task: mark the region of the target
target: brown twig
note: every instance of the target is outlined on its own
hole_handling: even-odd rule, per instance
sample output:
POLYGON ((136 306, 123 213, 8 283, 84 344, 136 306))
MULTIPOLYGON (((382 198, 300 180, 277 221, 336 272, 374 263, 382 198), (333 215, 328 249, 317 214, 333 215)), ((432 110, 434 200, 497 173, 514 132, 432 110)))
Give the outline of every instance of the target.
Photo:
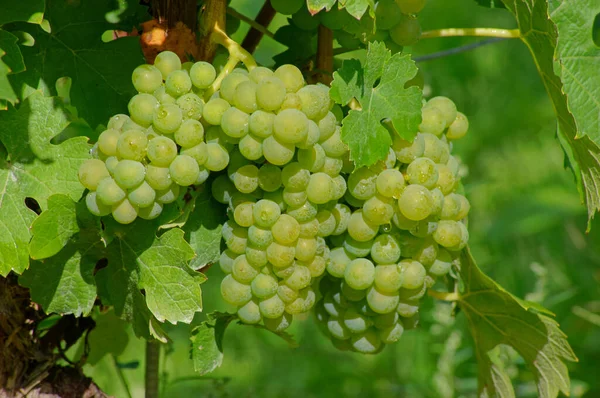
POLYGON ((333 66, 333 31, 323 25, 319 25, 318 32, 317 54, 316 61, 316 69, 319 71, 316 75, 316 80, 329 86, 332 80, 333 66))
POLYGON ((189 27, 192 31, 196 31, 197 23, 197 12, 196 10, 197 4, 196 0, 152 0, 151 4, 153 16, 161 23, 164 23, 167 27, 171 28, 175 26, 177 22, 182 22, 189 27))
MULTIPOLYGON (((276 12, 271 5, 269 0, 266 0, 264 4, 259 13, 255 19, 256 24, 267 28, 276 14, 276 12)), ((252 27, 247 34, 242 43, 242 47, 248 51, 248 52, 253 53, 258 45, 264 34, 264 32, 262 32, 253 27, 252 27)))

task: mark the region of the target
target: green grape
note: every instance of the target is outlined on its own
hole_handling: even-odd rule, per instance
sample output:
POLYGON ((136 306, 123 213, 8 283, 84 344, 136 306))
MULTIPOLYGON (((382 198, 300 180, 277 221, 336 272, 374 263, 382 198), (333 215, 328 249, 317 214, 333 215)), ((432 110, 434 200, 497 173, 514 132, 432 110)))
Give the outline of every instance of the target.
POLYGON ((448 251, 444 249, 440 249, 436 258, 432 264, 428 267, 428 273, 436 277, 441 277, 445 275, 449 272, 452 265, 453 260, 451 255, 448 251))
POLYGON ((181 70, 175 70, 168 75, 166 79, 165 84, 166 92, 170 95, 175 98, 179 97, 186 93, 190 91, 192 87, 192 83, 189 75, 187 71, 181 70))
POLYGON ((317 171, 328 175, 332 178, 337 176, 341 173, 343 166, 343 160, 340 158, 335 158, 326 156, 323 166, 317 171))
POLYGON ((394 198, 398 199, 401 195, 404 190, 405 186, 405 181, 404 177, 401 172, 395 169, 386 169, 377 175, 376 184, 377 192, 381 195, 388 198, 394 198))
POLYGON ((108 156, 115 156, 117 153, 117 143, 121 133, 119 130, 113 129, 107 129, 100 134, 98 138, 98 147, 102 153, 108 156))
POLYGON ((300 98, 297 94, 292 92, 288 92, 285 97, 283 102, 281 105, 280 110, 287 109, 292 109, 301 110, 301 102, 300 98))
POLYGON ((249 114, 257 110, 257 84, 251 80, 247 80, 242 82, 236 87, 233 98, 233 102, 234 106, 244 112, 249 114))
POLYGON ((240 320, 241 321, 246 324, 255 324, 259 323, 262 319, 259 305, 253 300, 251 300, 242 306, 237 310, 237 315, 240 320))
POLYGON ((468 240, 468 232, 462 223, 452 220, 442 220, 438 223, 438 227, 433 234, 433 237, 438 244, 451 250, 455 250, 468 240))
POLYGON ((373 264, 370 260, 362 258, 358 258, 351 261, 346 267, 344 274, 344 280, 352 289, 363 290, 369 287, 374 283, 375 273, 375 268, 373 264))
POLYGON ((154 166, 167 167, 174 160, 177 155, 177 147, 174 141, 169 138, 163 136, 159 136, 150 140, 147 147, 147 154, 148 158, 154 166))
POLYGON ((380 338, 374 330, 370 329, 362 334, 353 335, 350 340, 352 349, 360 353, 367 354, 374 354, 378 352, 382 348, 382 344, 380 338))
POLYGON ((336 220, 332 213, 328 210, 322 209, 317 213, 316 217, 319 222, 318 236, 322 237, 326 237, 332 234, 335 229, 336 225, 336 220))
POLYGON ((260 159, 263 155, 262 144, 262 139, 253 135, 254 134, 248 134, 241 139, 238 145, 239 150, 242 155, 247 159, 252 160, 256 160, 260 159))
POLYGON ((437 244, 434 240, 430 238, 425 238, 422 243, 415 253, 413 254, 412 258, 420 263, 426 267, 430 266, 435 260, 438 254, 439 248, 437 244))
POLYGON ((286 278, 284 283, 292 289, 298 291, 305 288, 309 286, 311 281, 311 275, 310 270, 305 266, 295 264, 292 273, 286 278))
POLYGON ((273 124, 275 116, 273 113, 267 112, 261 110, 257 110, 250 115, 248 123, 248 128, 251 133, 259 137, 265 138, 271 136, 273 133, 273 124))
POLYGON ((339 175, 333 178, 333 184, 334 186, 333 191, 333 195, 332 199, 334 200, 338 200, 342 198, 345 194, 347 189, 347 186, 345 178, 341 175, 339 175))
POLYGON ((110 118, 108 123, 107 124, 107 129, 110 129, 121 130, 126 121, 130 120, 129 116, 128 116, 124 114, 116 114, 110 118))
POLYGON ((269 164, 265 164, 260 167, 258 175, 258 183, 260 188, 265 191, 269 192, 273 192, 279 189, 282 183, 281 173, 281 169, 279 167, 269 164))
POLYGON ((418 184, 430 189, 435 187, 435 186, 438 181, 438 168, 432 160, 424 157, 416 159, 408 165, 407 172, 408 180, 410 184, 418 184))
POLYGON ((239 256, 228 249, 226 249, 221 253, 219 261, 219 265, 222 271, 226 274, 230 274, 233 266, 233 261, 239 256))
POLYGON ((144 181, 140 185, 133 189, 129 191, 127 196, 132 205, 136 206, 140 208, 144 208, 153 205, 156 195, 155 191, 148 183, 144 181))
MULTIPOLYGON (((248 238, 249 242, 257 248, 263 249, 269 246, 273 241, 273 237, 272 232, 268 229, 262 228, 255 225, 251 225, 248 230, 248 238)), ((252 209, 253 212, 253 206, 252 209)))
POLYGON ((223 113, 221 121, 221 127, 226 135, 230 137, 236 138, 240 138, 244 136, 248 133, 249 115, 238 109, 234 107, 230 107, 223 113))
POLYGON ((390 29, 396 25, 401 22, 402 13, 400 9, 394 0, 379 0, 376 7, 375 11, 375 15, 378 32, 381 28, 381 30, 386 30, 390 29))
POLYGON ((206 161, 204 165, 208 170, 213 171, 220 171, 226 168, 229 162, 229 154, 227 150, 221 145, 217 143, 208 143, 206 147, 208 156, 206 161))
MULTIPOLYGON (((296 93, 299 89, 303 87, 305 83, 301 71, 295 66, 290 64, 286 64, 279 67, 275 70, 274 75, 283 82, 286 88, 287 93, 296 93)), ((300 99, 298 97, 298 103, 301 107, 300 99)), ((304 7, 303 10, 307 11, 304 7)))
POLYGON ((80 165, 78 172, 78 177, 80 182, 83 186, 91 191, 95 191, 101 181, 110 176, 109 172, 105 165, 105 163, 98 159, 89 159, 84 162, 80 165))
POLYGON ((174 104, 178 101, 177 100, 166 92, 166 89, 164 85, 162 85, 156 89, 153 93, 153 95, 160 104, 174 104))
POLYGON ((131 81, 136 90, 141 93, 151 93, 159 87, 162 83, 162 76, 159 69, 151 65, 141 65, 133 70, 131 77, 131 81))
POLYGON ((374 283, 379 292, 391 295, 397 294, 403 283, 403 276, 400 265, 395 264, 391 264, 387 265, 379 265, 375 267, 375 276, 374 283))
POLYGON ((291 15, 297 12, 303 7, 304 1, 302 0, 271 0, 271 4, 274 9, 278 12, 284 15, 291 15))
POLYGON ((396 324, 400 321, 399 316, 397 312, 393 312, 386 314, 379 314, 373 317, 373 325, 378 329, 385 329, 396 324))
POLYGON ((310 172, 306 169, 302 168, 298 162, 293 162, 286 165, 282 170, 282 182, 285 187, 291 190, 304 190, 308 185, 310 178, 310 172))
POLYGON ((259 169, 254 165, 246 165, 239 168, 235 174, 233 178, 233 182, 235 186, 240 192, 245 193, 250 193, 255 191, 258 187, 258 177, 259 169))
POLYGON ((259 274, 251 281, 251 287, 253 295, 258 298, 267 298, 276 295, 278 288, 278 284, 276 279, 269 275, 263 274, 259 274))
POLYGON ((153 117, 153 127, 157 130, 163 133, 169 134, 173 133, 178 129, 181 124, 183 116, 180 108, 175 104, 161 104, 155 111, 153 117))
POLYGON ((299 236, 303 238, 309 238, 317 236, 319 225, 318 221, 314 218, 308 221, 302 222, 299 221, 300 225, 299 230, 299 236))
POLYGON ((462 195, 457 195, 461 203, 459 212, 456 216, 456 220, 461 220, 467 217, 468 214, 470 210, 470 204, 467 198, 462 195))
POLYGON ((219 93, 221 98, 230 103, 233 103, 235 91, 238 85, 243 82, 249 80, 248 76, 241 73, 231 73, 225 77, 221 83, 220 89, 219 93))
POLYGON ((203 112, 203 117, 205 121, 212 125, 220 125, 221 123, 222 117, 225 111, 230 108, 230 104, 226 100, 219 98, 212 98, 204 105, 203 112))
POLYGON ((274 319, 267 318, 263 319, 264 325, 267 329, 271 331, 276 333, 280 333, 287 329, 291 324, 293 316, 285 312, 281 317, 273 318, 274 319))
POLYGON ((233 252, 237 254, 244 254, 247 247, 247 229, 239 226, 233 222, 229 221, 227 222, 231 230, 227 231, 224 225, 222 232, 222 235, 228 248, 233 252))
POLYGON ((422 287, 425 280, 426 275, 426 271, 422 264, 417 261, 406 259, 400 262, 399 265, 401 267, 403 280, 402 287, 408 289, 417 289, 422 287))
POLYGON ((469 122, 466 116, 462 112, 457 112, 456 118, 449 126, 447 131, 446 136, 449 140, 456 140, 461 138, 465 136, 468 130, 469 126, 469 122))
POLYGON ((432 210, 431 215, 438 215, 441 213, 443 206, 444 199, 444 195, 439 188, 434 188, 434 189, 430 191, 432 196, 433 202, 433 206, 432 210))
POLYGON ((370 327, 372 323, 369 318, 361 314, 354 308, 350 308, 343 314, 342 319, 344 324, 348 330, 353 333, 361 333, 365 331, 370 327))
POLYGON ((153 95, 145 93, 141 93, 132 97, 128 104, 128 109, 133 121, 143 127, 148 127, 152 122, 153 115, 156 109, 159 105, 159 103, 153 95))
POLYGON ((424 8, 426 0, 395 0, 402 13, 407 14, 415 14, 420 12, 424 8))
POLYGON ((301 9, 296 12, 292 15, 292 21, 296 27, 302 30, 311 31, 317 29, 320 23, 319 19, 320 15, 312 16, 304 4, 301 9))
POLYGON ((337 278, 341 278, 344 277, 345 271, 350 262, 355 259, 355 256, 351 254, 342 247, 337 247, 332 249, 330 253, 330 258, 327 264, 327 270, 329 274, 337 278))
POLYGON ((310 179, 306 190, 308 198, 311 202, 318 204, 323 204, 329 202, 332 198, 334 194, 334 186, 332 178, 328 175, 324 173, 318 172, 310 176, 310 179))
POLYGON ((144 130, 144 127, 134 122, 133 120, 129 119, 128 120, 127 119, 120 130, 124 132, 130 130, 144 130))
POLYGON ((276 295, 275 295, 267 299, 260 301, 259 305, 260 311, 263 317, 271 319, 278 318, 284 315, 285 307, 285 303, 276 295))
POLYGON ((386 344, 391 344, 399 341, 404 331, 404 327, 401 323, 397 323, 384 329, 379 332, 379 336, 382 342, 386 344))
POLYGON ((320 133, 318 125, 314 121, 309 119, 308 122, 308 130, 306 138, 300 142, 296 143, 296 147, 303 149, 311 148, 318 143, 320 137, 320 133))
POLYGON ((327 322, 327 327, 329 332, 335 339, 344 340, 348 340, 352 336, 351 332, 347 329, 342 320, 331 317, 327 322))
POLYGON ((299 292, 291 288, 284 284, 280 284, 277 290, 277 294, 284 303, 288 304, 294 302, 299 296, 299 292))
POLYGON ((121 134, 117 142, 117 155, 119 159, 125 159, 139 161, 143 160, 146 155, 146 151, 148 144, 148 140, 145 133, 139 130, 128 130, 121 134))
POLYGON ((326 115, 317 122, 320 134, 319 141, 326 141, 330 137, 336 132, 337 122, 336 116, 332 112, 328 111, 326 115))
POLYGON ((129 224, 133 222, 137 218, 138 212, 138 207, 130 203, 129 199, 123 199, 120 203, 113 205, 112 209, 112 213, 113 217, 118 223, 123 224, 129 224))
POLYGON ((121 187, 125 189, 130 189, 135 187, 139 185, 144 180, 145 176, 145 168, 143 164, 139 162, 131 160, 122 160, 116 167, 114 173, 114 178, 117 184, 121 187))
POLYGON ((425 148, 423 156, 430 159, 435 163, 443 164, 444 162, 441 160, 447 155, 448 149, 443 142, 438 139, 435 135, 427 133, 423 133, 419 134, 423 139, 425 144, 425 148), (446 155, 443 153, 446 152, 446 155))
POLYGON ((293 144, 283 143, 271 136, 268 137, 263 140, 263 154, 266 160, 271 163, 275 165, 282 166, 291 161, 295 153, 295 149, 293 144))
POLYGON ((453 156, 449 156, 449 158, 446 164, 450 169, 455 176, 456 177, 460 176, 459 175, 460 163, 457 158, 453 156))
POLYGON ((429 190, 421 185, 408 185, 398 200, 398 206, 403 216, 409 219, 409 220, 418 221, 425 219, 430 215, 433 209, 433 199, 429 190))
POLYGON ((298 162, 303 168, 308 170, 313 173, 318 171, 324 167, 326 159, 325 153, 323 149, 320 144, 316 144, 311 147, 307 149, 298 149, 298 162))
POLYGON ((437 165, 439 177, 437 182, 437 186, 445 196, 446 195, 450 194, 454 189, 457 183, 456 178, 449 167, 444 164, 437 165))
POLYGON ((371 250, 371 259, 378 264, 389 264, 397 262, 400 258, 401 252, 400 244, 397 238, 388 234, 381 234, 374 241, 371 250))
POLYGON ((262 268, 268 264, 268 260, 267 255, 265 250, 253 247, 249 242, 245 250, 245 254, 249 263, 254 267, 258 269, 262 268))
POLYGON ((297 93, 301 100, 302 112, 310 119, 315 120, 319 120, 326 116, 329 109, 330 102, 329 95, 329 91, 327 88, 315 85, 309 85, 303 87, 297 91, 297 93))
POLYGON ((248 284, 243 284, 235 280, 233 276, 230 274, 225 276, 221 283, 221 294, 225 301, 232 305, 241 306, 245 304, 251 300, 252 294, 251 288, 248 284))
POLYGON ((326 154, 331 157, 340 157, 344 155, 348 150, 347 145, 342 141, 341 136, 341 128, 337 125, 334 133, 328 138, 324 141, 321 142, 321 146, 322 146, 326 154))
POLYGON ((170 51, 163 51, 157 55, 155 59, 154 65, 161 73, 163 80, 166 80, 168 75, 173 71, 181 69, 181 62, 178 56, 174 53, 170 51))
MULTIPOLYGON (((317 240, 313 238, 298 238, 295 249, 295 256, 298 260, 308 262, 312 262, 316 255, 317 247, 317 240)), ((298 235, 299 233, 299 225, 298 227, 298 235)), ((311 269, 311 276, 313 272, 311 269)))
POLYGON ((392 40, 397 44, 401 46, 412 46, 417 43, 420 38, 421 34, 421 27, 418 20, 415 16, 409 15, 402 15, 400 22, 396 25, 390 29, 389 33, 392 40))
POLYGON ((376 195, 365 201, 362 211, 363 211, 363 215, 366 221, 376 225, 381 225, 390 223, 394 213, 394 209, 392 205, 392 199, 386 198, 382 196, 376 195))
POLYGON ((294 243, 298 239, 299 235, 299 224, 297 220, 290 216, 286 214, 282 214, 275 223, 271 226, 271 231, 275 240, 280 243, 286 245, 290 245, 294 243))
POLYGON ((433 106, 424 107, 422 111, 422 121, 419 127, 419 131, 423 133, 429 133, 437 136, 441 136, 446 128, 446 123, 444 115, 441 110, 433 106))
POLYGON ((419 309, 419 305, 418 302, 402 301, 400 301, 396 310, 399 315, 404 318, 410 318, 418 314, 419 309))
POLYGON ((397 293, 388 294, 378 291, 376 286, 370 288, 367 294, 367 302, 371 310, 379 314, 386 314, 391 313, 395 311, 399 302, 399 297, 397 293))
POLYGON ((176 183, 181 186, 188 186, 193 184, 196 180, 200 171, 198 163, 191 157, 187 155, 178 155, 169 166, 169 170, 172 180, 176 183))
POLYGON ((163 205, 162 204, 157 202, 153 202, 152 204, 146 207, 138 209, 138 217, 139 217, 146 220, 151 220, 156 218, 161 214, 163 209, 163 205))
POLYGON ((179 195, 180 191, 180 187, 176 184, 172 184, 169 188, 162 190, 156 191, 156 201, 159 203, 166 204, 171 203, 175 201, 179 195))
POLYGON ((171 186, 172 182, 168 167, 163 167, 152 165, 147 165, 146 170, 145 181, 155 190, 163 190, 168 188, 171 186))
POLYGON ((366 242, 372 240, 377 234, 379 230, 378 226, 365 219, 362 210, 356 210, 352 215, 348 223, 348 234, 355 240, 361 242, 366 242))
POLYGON ((281 210, 277 203, 270 200, 262 199, 257 202, 254 206, 254 210, 253 211, 255 223, 259 226, 265 228, 269 228, 277 221, 281 214, 281 210))
POLYGON ((343 30, 336 30, 335 33, 335 37, 341 47, 348 50, 352 50, 360 48, 362 45, 361 41, 352 34, 347 32, 343 30))
POLYGON ((276 242, 272 242, 266 249, 268 261, 275 267, 281 269, 288 267, 294 262, 295 254, 295 245, 284 245, 276 242))
POLYGON ((259 84, 265 79, 274 76, 274 72, 270 69, 266 67, 258 66, 249 71, 249 77, 254 83, 259 84))
POLYGON ((179 145, 184 148, 188 148, 193 147, 203 142, 204 136, 204 128, 201 123, 197 120, 187 119, 189 120, 184 120, 179 128, 174 134, 175 142, 179 145))
POLYGON ((283 81, 277 77, 273 76, 271 77, 265 77, 258 85, 256 89, 256 103, 259 108, 268 111, 275 111, 279 109, 283 103, 286 97, 286 87, 283 81))
POLYGON ((417 158, 423 156, 425 149, 425 141, 422 135, 418 134, 414 139, 412 143, 399 138, 396 138, 393 140, 392 147, 396 155, 398 161, 402 163, 410 163, 417 158))
POLYGON ((202 99, 197 95, 193 93, 187 93, 179 97, 176 101, 177 105, 180 107, 184 121, 187 119, 193 119, 197 121, 202 117, 203 113, 204 103, 202 99))
POLYGON ((122 201, 125 197, 126 193, 117 183, 113 178, 105 178, 98 184, 96 192, 97 198, 99 201, 108 206, 112 206, 122 201))
POLYGON ((200 89, 205 89, 209 87, 214 81, 216 77, 216 70, 210 63, 202 61, 194 63, 190 69, 189 73, 191 81, 194 86, 200 89))
POLYGON ((300 223, 307 222, 313 219, 317 216, 318 210, 318 206, 306 200, 298 206, 291 206, 287 210, 287 214, 291 216, 295 219, 300 223))
POLYGON ((273 124, 273 133, 279 142, 291 144, 299 143, 306 139, 308 132, 308 119, 301 111, 293 109, 286 109, 281 111, 275 116, 273 124))
POLYGON ((332 235, 340 235, 346 232, 349 221, 352 213, 349 207, 344 204, 340 203, 336 203, 334 207, 331 212, 334 217, 336 221, 336 227, 332 233, 332 235))
POLYGON ((312 259, 307 265, 308 269, 310 270, 311 276, 314 280, 319 277, 322 276, 325 271, 327 266, 328 258, 317 254, 312 259))
POLYGON ((241 283, 248 284, 252 282, 252 281, 259 273, 256 269, 251 266, 246 259, 246 255, 242 254, 235 259, 232 266, 232 274, 236 281, 241 283))
POLYGON ((88 209, 93 215, 101 217, 107 215, 111 213, 111 207, 106 205, 101 201, 97 197, 97 192, 91 191, 86 196, 86 205, 88 209))
POLYGON ((286 313, 295 314, 303 313, 309 311, 313 307, 316 300, 316 295, 314 291, 309 287, 301 290, 297 299, 296 298, 293 302, 286 305, 285 309, 286 313))
POLYGON ((376 182, 378 174, 366 167, 361 167, 350 174, 348 181, 348 192, 354 197, 360 200, 365 200, 375 195, 377 189, 376 186, 376 182))
POLYGON ((453 101, 446 97, 440 96, 431 99, 425 104, 424 108, 435 107, 439 109, 443 116, 445 120, 445 127, 449 127, 457 118, 457 110, 456 106, 453 101))

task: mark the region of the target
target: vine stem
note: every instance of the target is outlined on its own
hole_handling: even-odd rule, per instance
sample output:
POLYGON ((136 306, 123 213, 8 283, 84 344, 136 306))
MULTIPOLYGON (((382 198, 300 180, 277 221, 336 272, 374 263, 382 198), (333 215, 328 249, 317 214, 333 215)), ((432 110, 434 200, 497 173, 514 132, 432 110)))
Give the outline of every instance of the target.
POLYGON ((428 294, 433 297, 440 300, 453 302, 461 300, 460 299, 460 295, 456 292, 442 292, 434 290, 430 290, 429 289, 428 294))
POLYGON ((316 67, 319 71, 316 76, 318 81, 327 85, 331 84, 333 69, 333 31, 323 25, 319 25, 318 30, 318 34, 316 67))
POLYGON ((148 340, 146 343, 146 353, 145 376, 145 398, 159 398, 159 368, 160 350, 160 346, 158 342, 153 340, 148 340))
POLYGON ((258 22, 240 13, 231 7, 227 7, 227 13, 232 16, 250 25, 251 28, 256 30, 262 34, 274 39, 274 34, 270 31, 264 26, 258 22))
POLYGON ((236 58, 240 61, 243 62, 248 70, 251 70, 258 65, 257 64, 252 55, 247 51, 239 44, 230 38, 223 30, 219 25, 215 25, 212 32, 211 36, 211 40, 225 47, 228 51, 230 55, 230 58, 236 58))
POLYGON ((488 28, 445 28, 447 29, 442 29, 426 31, 421 34, 421 39, 445 37, 462 37, 466 36, 483 37, 512 38, 520 38, 521 36, 519 29, 510 29, 488 28))
MULTIPOLYGON (((254 20, 245 21, 251 25, 251 28, 242 42, 242 46, 251 53, 254 52, 264 35, 272 34, 267 28, 277 13, 272 6, 270 1, 266 0, 263 5, 263 6, 254 20), (260 29, 262 27, 264 31, 260 29)), ((274 35, 270 36, 274 38, 274 35)))

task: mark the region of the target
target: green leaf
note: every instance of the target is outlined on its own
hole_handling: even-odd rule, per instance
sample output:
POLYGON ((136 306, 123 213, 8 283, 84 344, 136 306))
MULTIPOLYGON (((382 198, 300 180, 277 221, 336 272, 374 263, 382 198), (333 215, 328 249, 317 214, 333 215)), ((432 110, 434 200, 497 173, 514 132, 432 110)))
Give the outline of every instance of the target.
POLYGON ((24 61, 20 50, 17 44, 18 40, 17 36, 14 35, 6 30, 0 29, 0 100, 6 100, 13 104, 17 101, 17 96, 8 78, 8 75, 21 72, 25 69, 24 61))
POLYGON ((375 4, 374 0, 338 0, 339 8, 345 8, 349 14, 353 16, 357 19, 360 19, 370 6, 370 12, 371 16, 374 16, 374 12, 375 4))
POLYGON ((43 20, 45 8, 45 0, 28 0, 24 1, 4 0, 0 0, 0 10, 3 10, 0 14, 0 26, 10 22, 22 21, 36 24, 40 24, 43 20))
POLYGON ((336 2, 336 0, 307 0, 307 6, 310 13, 314 15, 323 9, 324 9, 328 12, 333 6, 336 2))
POLYGON ((480 271, 469 251, 465 249, 460 258, 460 273, 464 286, 464 291, 460 292, 458 303, 468 319, 470 329, 474 339, 479 366, 479 382, 480 396, 499 397, 515 397, 510 378, 495 359, 493 349, 502 344, 513 347, 522 357, 533 373, 540 398, 557 398, 559 391, 568 394, 570 390, 570 381, 565 361, 578 361, 568 343, 566 337, 554 320, 545 314, 547 310, 539 311, 540 305, 533 306, 513 296, 480 271))
POLYGON ((291 23, 288 25, 284 25, 275 32, 274 39, 278 42, 288 47, 285 51, 273 57, 277 65, 288 64, 302 65, 308 60, 315 56, 317 49, 317 32, 302 30, 291 23))
POLYGON ((0 113, 0 140, 8 152, 8 162, 0 171, 0 275, 6 275, 12 270, 20 274, 26 269, 29 263, 29 254, 28 245, 31 237, 30 226, 37 215, 25 205, 25 198, 30 197, 37 201, 42 210, 47 209, 47 199, 54 194, 61 193, 76 201, 80 198, 84 190, 78 180, 77 171, 81 163, 89 157, 89 147, 86 138, 81 137, 70 139, 58 145, 51 144, 50 140, 61 132, 68 124, 67 118, 59 102, 54 98, 43 97, 39 92, 30 96, 20 108, 16 109, 9 105, 9 109, 0 113))
POLYGON ((116 357, 122 354, 127 346, 129 339, 127 331, 128 324, 115 315, 114 310, 110 310, 104 314, 97 310, 93 318, 96 323, 95 327, 89 334, 88 341, 90 349, 89 354, 87 359, 87 363, 94 365, 98 363, 104 356, 109 355, 116 357))
POLYGON ((113 9, 113 2, 105 1, 82 2, 78 1, 48 0, 46 17, 49 22, 51 29, 49 33, 36 25, 21 24, 18 28, 31 34, 36 40, 34 46, 21 48, 28 71, 11 77, 11 81, 18 95, 24 95, 27 87, 38 88, 40 80, 52 88, 52 93, 56 94, 53 85, 57 79, 66 76, 71 78, 73 82, 71 93, 72 104, 78 109, 79 115, 93 127, 107 121, 110 116, 124 111, 130 98, 136 93, 131 82, 131 74, 134 68, 140 64, 144 63, 138 38, 126 37, 106 43, 102 42, 101 35, 107 30, 114 29, 116 26, 106 21, 105 14, 113 9))
POLYGON ((182 228, 185 233, 186 239, 194 250, 196 255, 191 262, 190 266, 196 270, 200 269, 209 264, 215 263, 219 260, 220 256, 221 233, 222 225, 226 219, 226 213, 222 205, 217 202, 206 189, 196 201, 195 207, 186 223, 182 228))
POLYGON ((209 319, 197 327, 192 330, 190 339, 191 341, 191 356, 194 366, 194 370, 202 375, 209 373, 221 365, 223 358, 223 339, 226 328, 233 320, 237 319, 237 315, 224 313, 213 313, 209 315, 209 319))
POLYGON ((34 259, 42 259, 50 257, 59 252, 67 243, 71 237, 79 231, 76 214, 76 203, 67 196, 58 194, 51 196, 48 200, 48 209, 42 212, 32 225, 32 231, 33 237, 29 245, 30 258, 34 259))
MULTIPOLYGON (((588 231, 591 226, 591 221, 596 211, 600 210, 600 192, 597 188, 600 184, 600 146, 584 133, 578 133, 578 128, 588 128, 599 115, 590 115, 582 116, 579 109, 575 118, 571 112, 574 107, 570 106, 573 96, 578 103, 586 97, 585 90, 600 90, 599 86, 592 83, 599 81, 595 72, 582 71, 588 82, 579 84, 573 78, 564 76, 573 73, 571 69, 563 67, 565 60, 571 68, 580 61, 565 59, 565 54, 571 51, 577 51, 558 38, 557 28, 550 18, 547 1, 536 1, 531 4, 517 0, 503 0, 508 10, 514 14, 517 20, 522 39, 532 53, 544 84, 557 113, 559 134, 562 144, 571 148, 564 150, 571 155, 567 158, 573 163, 572 170, 581 173, 575 176, 586 203, 588 211, 588 231), (560 72, 569 86, 564 85, 556 71, 560 72), (557 52, 557 42, 561 46, 557 52), (586 135, 581 138, 575 138, 582 135, 586 135)), ((569 24, 567 19, 572 11, 561 17, 566 2, 560 2, 561 7, 555 8, 560 3, 554 0, 550 2, 553 8, 553 17, 558 14, 562 29, 568 40, 575 39, 574 47, 581 45, 580 35, 587 34, 591 42, 591 24, 586 32, 584 27, 578 27, 583 31, 567 33, 569 24)), ((593 2, 578 1, 568 2, 582 8, 581 12, 590 12, 589 19, 594 16, 586 5, 593 2)))
POLYGON ((369 43, 366 59, 362 67, 356 60, 343 62, 341 70, 335 72, 330 94, 333 100, 343 105, 348 104, 354 97, 360 105, 360 110, 352 109, 342 122, 342 140, 349 146, 351 159, 355 162, 357 167, 368 166, 386 158, 392 141, 389 131, 381 122, 388 119, 401 138, 412 141, 416 135, 421 120, 422 92, 416 87, 404 88, 405 83, 416 75, 417 69, 410 56, 397 53, 392 56, 383 43, 369 43))

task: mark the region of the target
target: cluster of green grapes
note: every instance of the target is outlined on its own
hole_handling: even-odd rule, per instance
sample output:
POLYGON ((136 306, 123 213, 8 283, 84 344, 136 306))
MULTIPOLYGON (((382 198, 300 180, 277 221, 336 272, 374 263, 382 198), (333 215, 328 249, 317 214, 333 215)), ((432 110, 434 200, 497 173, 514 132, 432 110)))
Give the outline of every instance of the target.
POLYGON ((322 297, 317 304, 317 319, 336 347, 364 353, 378 353, 385 345, 399 340, 404 330, 416 326, 418 322, 419 301, 438 278, 444 277, 449 271, 455 256, 466 246, 469 236, 464 221, 470 209, 469 201, 459 192, 459 163, 450 153, 452 141, 464 137, 468 128, 468 120, 447 97, 435 97, 425 104, 422 110, 422 122, 415 140, 411 143, 395 137, 386 162, 374 166, 355 169, 347 177, 347 191, 341 202, 346 210, 345 228, 340 228, 327 239, 331 252, 326 271, 328 276, 321 281, 320 290, 322 297))
POLYGON ((93 158, 83 163, 79 170, 79 180, 89 191, 86 197, 86 204, 91 213, 98 216, 112 215, 117 222, 128 225, 138 217, 145 219, 154 219, 160 215, 164 205, 175 201, 180 193, 180 188, 202 183, 209 177, 209 172, 222 170, 228 165, 229 155, 226 149, 212 140, 213 132, 208 128, 205 135, 205 126, 209 126, 203 119, 204 104, 203 93, 215 80, 216 72, 211 64, 204 62, 182 64, 177 55, 166 50, 158 55, 154 65, 142 65, 136 68, 132 75, 132 82, 138 93, 128 103, 129 115, 120 114, 112 117, 92 149, 93 158))
POLYGON ((248 324, 262 323, 272 331, 282 331, 290 325, 294 314, 305 313, 315 305, 316 297, 313 281, 324 273, 329 257, 329 249, 325 239, 338 224, 333 215, 335 204, 346 192, 346 182, 341 173, 344 163, 349 164, 347 147, 341 140, 341 131, 338 120, 333 112, 328 87, 321 85, 306 85, 301 71, 293 65, 284 65, 273 71, 263 67, 255 67, 248 71, 237 69, 223 79, 220 89, 204 108, 206 119, 218 129, 219 141, 230 150, 230 161, 225 173, 214 179, 211 194, 220 202, 228 205, 229 220, 223 225, 222 236, 228 248, 221 254, 220 267, 227 274, 221 284, 221 293, 227 303, 236 306, 239 319, 248 324))
POLYGON ((360 20, 355 19, 345 9, 340 9, 335 6, 328 11, 322 11, 315 15, 310 14, 304 0, 271 0, 271 4, 275 10, 285 15, 291 15, 291 22, 300 29, 308 31, 315 31, 320 24, 334 31, 334 36, 342 48, 350 50, 362 47, 371 41, 383 41, 392 52, 398 52, 405 46, 412 46, 419 40, 421 33, 421 28, 416 15, 425 7, 425 0, 378 0, 375 6, 375 16, 374 20, 367 12, 360 20))

